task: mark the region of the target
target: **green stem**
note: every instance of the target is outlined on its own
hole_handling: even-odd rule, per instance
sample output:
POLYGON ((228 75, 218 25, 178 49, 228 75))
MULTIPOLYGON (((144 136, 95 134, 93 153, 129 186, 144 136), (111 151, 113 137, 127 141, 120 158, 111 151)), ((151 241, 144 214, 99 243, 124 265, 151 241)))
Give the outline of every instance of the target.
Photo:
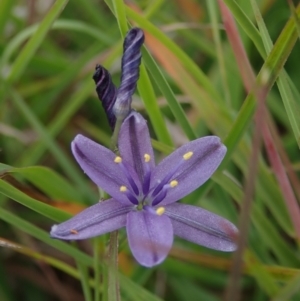
POLYGON ((100 259, 100 240, 98 237, 93 240, 94 262, 94 277, 95 283, 94 296, 94 300, 96 301, 100 301, 100 289, 99 291, 100 286, 101 276, 100 259))
MULTIPOLYGON (((104 272, 104 282, 107 282, 107 293, 104 300, 112 301, 116 301, 121 300, 120 295, 119 285, 118 272, 118 231, 114 231, 110 233, 110 237, 108 255, 108 270, 104 272)), ((121 126, 125 118, 120 117, 116 119, 116 123, 113 134, 111 139, 111 143, 110 148, 113 152, 117 152, 118 146, 118 138, 121 126)), ((94 301, 97 301, 96 297, 94 301)))
POLYGON ((115 231, 110 234, 110 239, 108 257, 108 268, 109 266, 108 275, 108 301, 117 301, 121 300, 120 295, 119 281, 118 272, 118 231, 115 231))
POLYGON ((122 123, 124 119, 122 118, 117 118, 114 131, 111 139, 110 149, 114 152, 116 152, 118 145, 118 139, 119 133, 122 123))
MULTIPOLYGON (((88 272, 88 269, 86 265, 78 260, 76 260, 76 264, 79 272, 80 278, 81 283, 84 295, 84 297, 85 301, 92 301, 92 297, 90 288, 88 272)), ((76 248, 78 247, 77 243, 73 242, 72 245, 76 248)))

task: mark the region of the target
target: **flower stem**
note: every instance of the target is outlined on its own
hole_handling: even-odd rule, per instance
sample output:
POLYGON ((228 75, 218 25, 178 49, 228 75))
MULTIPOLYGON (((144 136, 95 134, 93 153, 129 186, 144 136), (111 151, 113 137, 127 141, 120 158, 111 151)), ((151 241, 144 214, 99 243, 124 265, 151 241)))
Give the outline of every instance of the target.
POLYGON ((101 278, 101 274, 99 262, 100 262, 100 240, 97 236, 93 241, 94 262, 94 269, 95 277, 94 275, 95 280, 94 299, 96 301, 100 301, 100 290, 99 292, 101 278))
POLYGON ((118 143, 118 139, 119 133, 122 123, 124 119, 119 117, 120 118, 117 118, 114 131, 111 139, 110 149, 114 152, 116 152, 118 143))
MULTIPOLYGON (((110 233, 110 236, 108 254, 108 268, 107 273, 105 273, 106 280, 108 285, 107 296, 107 301, 115 301, 120 300, 119 282, 118 275, 118 231, 114 231, 110 233)), ((116 152, 118 148, 118 138, 121 126, 124 118, 117 118, 113 134, 111 139, 111 143, 110 148, 113 152, 116 152)))
MULTIPOLYGON (((76 260, 77 269, 78 269, 83 292, 84 294, 84 299, 87 301, 92 301, 92 297, 90 288, 88 271, 87 267, 83 264, 80 261, 76 260)), ((78 248, 78 244, 74 242, 73 241, 73 246, 78 248)))
POLYGON ((117 301, 121 300, 120 295, 119 285, 118 272, 118 231, 111 232, 110 237, 108 256, 108 301, 117 301))

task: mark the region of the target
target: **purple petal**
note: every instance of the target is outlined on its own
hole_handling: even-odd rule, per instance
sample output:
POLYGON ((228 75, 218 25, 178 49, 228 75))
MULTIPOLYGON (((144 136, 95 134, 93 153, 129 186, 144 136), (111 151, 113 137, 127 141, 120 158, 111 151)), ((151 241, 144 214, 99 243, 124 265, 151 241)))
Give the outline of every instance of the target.
POLYGON ((122 125, 120 130, 118 144, 121 157, 124 157, 129 164, 135 169, 139 177, 141 183, 145 182, 144 181, 144 177, 147 173, 147 165, 150 170, 154 168, 155 164, 154 156, 149 133, 146 120, 138 113, 134 111, 126 118, 122 125), (145 163, 144 154, 150 155, 150 161, 147 163, 145 163))
POLYGON ((98 203, 84 210, 72 218, 58 225, 54 225, 51 230, 50 235, 53 238, 68 240, 78 240, 93 237, 110 232, 123 227, 126 226, 126 222, 127 214, 133 208, 130 206, 126 206, 121 204, 117 201, 113 199, 109 199, 98 203))
POLYGON ((153 173, 151 187, 155 188, 166 177, 173 176, 169 180, 177 180, 178 185, 169 189, 166 197, 160 204, 164 205, 172 203, 182 198, 200 186, 210 178, 217 168, 223 159, 226 153, 226 147, 221 143, 220 138, 213 136, 208 136, 190 142, 180 147, 162 161, 155 169, 153 173), (189 159, 184 160, 182 156, 190 152, 194 153, 189 159), (172 170, 176 169, 175 173, 172 175, 172 170))
POLYGON ((232 251, 236 250, 236 245, 235 240, 239 230, 229 221, 217 215, 198 207, 178 203, 176 204, 172 204, 165 207, 165 214, 170 217, 173 226, 174 234, 180 237, 200 245, 213 249, 223 251, 232 251))
POLYGON ((114 162, 116 155, 112 151, 81 135, 77 135, 71 145, 73 154, 79 164, 85 173, 89 176, 91 180, 104 190, 115 199, 124 204, 130 205, 131 203, 128 199, 125 193, 120 191, 120 187, 124 185, 129 189, 130 185, 126 177, 118 164, 114 162))
POLYGON ((173 240, 173 231, 170 219, 165 215, 158 215, 145 211, 133 211, 128 213, 127 220, 127 234, 130 248, 136 260, 142 265, 147 267, 151 267, 160 263, 165 259, 172 246, 173 240))

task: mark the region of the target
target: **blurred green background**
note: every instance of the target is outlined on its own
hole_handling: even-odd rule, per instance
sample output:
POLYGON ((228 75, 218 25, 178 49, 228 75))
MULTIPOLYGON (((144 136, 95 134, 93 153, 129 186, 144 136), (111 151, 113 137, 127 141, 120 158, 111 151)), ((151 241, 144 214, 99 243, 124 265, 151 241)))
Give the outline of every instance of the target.
MULTIPOLYGON (((249 1, 151 0, 134 1, 108 0, 69 1, 65 0, 0 0, 0 297, 0 301, 29 300, 118 300, 108 292, 106 261, 107 236, 72 244, 49 239, 50 225, 62 221, 99 200, 101 192, 80 170, 70 152, 70 143, 76 134, 81 133, 105 146, 109 146, 111 133, 92 79, 96 63, 103 65, 111 72, 115 86, 119 84, 123 37, 129 27, 137 26, 143 29, 146 37, 140 81, 131 105, 147 118, 158 161, 183 143, 201 136, 212 134, 220 136, 229 149, 224 163, 212 179, 182 201, 203 207, 224 217, 238 225, 245 203, 252 201, 251 209, 246 212, 244 222, 250 221, 249 228, 240 234, 247 239, 247 247, 243 255, 240 300, 259 301, 300 300, 299 209, 300 82, 300 6, 294 1, 254 0, 249 1), (251 141, 258 123, 263 122, 266 130, 262 130, 262 148, 251 141), (266 100, 266 112, 255 119, 256 103, 266 100), (256 186, 245 191, 245 184, 252 179, 256 186), (257 164, 257 173, 249 173, 249 167, 257 164), (258 77, 254 85, 250 66, 258 77), (256 161, 251 154, 260 150, 259 157, 256 161), (267 97, 257 97, 260 88, 267 97), (239 31, 234 31, 234 23, 239 31)), ((120 231, 119 262, 121 300, 223 301, 229 289, 238 296, 239 281, 230 289, 232 254, 216 252, 176 238, 170 255, 164 263, 152 269, 143 268, 134 261, 128 247, 125 231, 120 231)))

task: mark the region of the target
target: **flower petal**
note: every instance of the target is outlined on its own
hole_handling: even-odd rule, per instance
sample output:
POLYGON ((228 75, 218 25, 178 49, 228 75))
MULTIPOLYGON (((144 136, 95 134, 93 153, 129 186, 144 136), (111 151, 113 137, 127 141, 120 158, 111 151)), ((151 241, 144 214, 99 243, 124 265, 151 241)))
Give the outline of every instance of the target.
POLYGON ((142 265, 147 267, 151 267, 160 263, 165 259, 172 246, 173 240, 173 231, 170 219, 165 215, 157 215, 153 213, 145 211, 133 211, 128 213, 127 220, 127 234, 130 248, 136 260, 142 265))
POLYGON ((53 238, 68 240, 77 240, 84 239, 96 236, 113 231, 122 227, 126 226, 126 221, 127 213, 133 208, 130 206, 126 206, 121 204, 117 201, 113 199, 109 199, 98 203, 84 210, 72 218, 58 225, 54 225, 51 230, 50 235, 53 238))
POLYGON ((128 199, 125 193, 120 191, 121 186, 131 187, 126 177, 118 164, 114 162, 116 156, 113 152, 88 138, 81 135, 77 135, 71 145, 73 154, 79 164, 85 173, 89 176, 91 180, 104 190, 115 199, 124 204, 130 205, 131 203, 128 199))
POLYGON ((229 221, 217 215, 198 207, 178 203, 176 204, 172 204, 165 207, 165 214, 170 217, 173 226, 174 234, 180 237, 200 245, 213 249, 223 251, 232 251, 236 250, 236 246, 235 239, 238 233, 237 228, 229 221))
POLYGON ((119 149, 121 155, 136 171, 142 184, 144 181, 144 177, 149 169, 153 169, 155 165, 154 155, 152 147, 148 128, 146 120, 137 112, 133 111, 124 121, 122 125, 120 130, 118 143, 119 149), (150 160, 146 164, 144 156, 146 154, 150 155, 150 160))
POLYGON ((213 136, 208 136, 190 142, 180 147, 162 161, 154 170, 152 178, 151 187, 154 188, 166 178, 172 175, 170 180, 176 180, 178 183, 174 187, 169 189, 167 195, 161 203, 161 205, 166 205, 175 202, 193 191, 209 179, 215 171, 223 159, 226 153, 226 147, 221 143, 220 138, 213 136), (173 175, 172 170, 176 170, 173 175))

